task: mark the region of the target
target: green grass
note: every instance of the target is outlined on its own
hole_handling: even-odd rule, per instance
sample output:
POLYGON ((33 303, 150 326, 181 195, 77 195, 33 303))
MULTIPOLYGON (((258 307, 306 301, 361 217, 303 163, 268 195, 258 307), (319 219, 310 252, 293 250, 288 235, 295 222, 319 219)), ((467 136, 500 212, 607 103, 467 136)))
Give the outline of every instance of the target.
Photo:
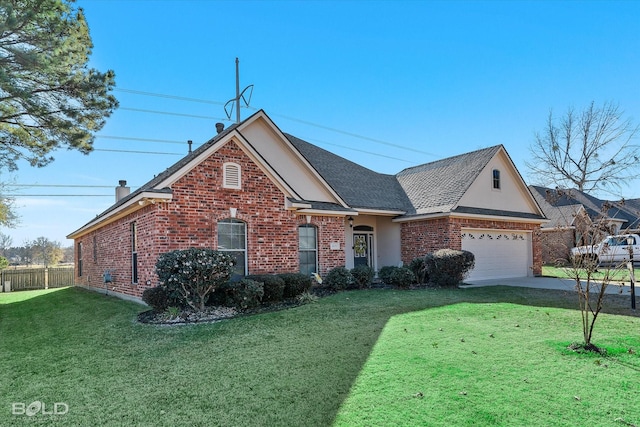
MULTIPOLYGON (((596 279, 596 280, 604 278, 608 268, 609 268, 609 276, 612 281, 629 282, 630 279, 629 272, 626 268, 622 268, 606 267, 607 266, 601 268, 597 271, 592 273, 592 278, 596 279)), ((573 278, 573 268, 569 267, 543 266, 542 269, 542 275, 548 277, 569 278, 573 278)), ((640 269, 634 267, 634 275, 637 281, 640 279, 640 269)), ((579 269, 579 274, 582 279, 586 279, 587 275, 584 269, 579 269)))
POLYGON ((640 317, 629 314, 628 298, 612 294, 597 326, 593 342, 609 349, 608 357, 572 353, 565 349, 569 343, 580 340, 581 328, 576 296, 570 292, 501 287, 471 289, 403 291, 380 290, 344 292, 298 308, 208 324, 170 327, 137 324, 135 318, 142 306, 75 288, 0 294, 0 425, 276 426, 505 425, 609 425, 640 424, 640 317), (50 406, 61 401, 70 407, 66 415, 11 415, 13 402, 29 403, 38 400, 50 406))

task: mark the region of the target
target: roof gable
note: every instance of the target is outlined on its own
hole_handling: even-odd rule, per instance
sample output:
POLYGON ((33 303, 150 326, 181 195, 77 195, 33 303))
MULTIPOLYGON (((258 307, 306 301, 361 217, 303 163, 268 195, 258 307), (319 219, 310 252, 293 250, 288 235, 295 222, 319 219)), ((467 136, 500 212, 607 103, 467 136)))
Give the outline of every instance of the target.
POLYGON ((414 214, 425 214, 447 212, 451 211, 457 204, 470 186, 476 179, 480 173, 497 152, 501 146, 492 147, 448 158, 406 169, 395 175, 411 202, 414 214))
POLYGON ((552 218, 564 216, 564 224, 560 223, 556 226, 562 226, 573 225, 572 223, 568 224, 566 215, 570 212, 571 206, 580 206, 589 217, 593 219, 606 215, 607 219, 613 222, 617 222, 622 223, 624 228, 635 229, 640 228, 640 211, 637 207, 637 199, 618 202, 606 201, 575 189, 554 189, 533 185, 529 187, 539 201, 547 217, 552 218))

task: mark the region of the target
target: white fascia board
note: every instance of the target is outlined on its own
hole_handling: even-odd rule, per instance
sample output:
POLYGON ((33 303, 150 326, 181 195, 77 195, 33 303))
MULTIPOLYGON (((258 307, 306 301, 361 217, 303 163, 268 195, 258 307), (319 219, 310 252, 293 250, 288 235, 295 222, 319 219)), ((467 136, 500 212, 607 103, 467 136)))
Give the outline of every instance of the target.
POLYGON ((73 232, 66 237, 69 239, 75 239, 97 228, 111 223, 142 208, 147 205, 152 204, 171 201, 174 196, 170 193, 142 192, 104 216, 95 219, 81 228, 73 232))
POLYGON ((318 216, 336 216, 341 217, 354 216, 358 216, 358 212, 346 211, 332 211, 328 210, 310 209, 300 209, 294 212, 297 214, 311 215, 318 216))
POLYGON ((308 209, 312 208, 312 205, 308 203, 300 202, 294 202, 290 201, 285 195, 285 208, 291 210, 304 209, 308 209))
POLYGON ((389 216, 393 217, 406 214, 406 211, 381 210, 375 209, 365 209, 355 208, 355 210, 359 213, 363 215, 389 216))

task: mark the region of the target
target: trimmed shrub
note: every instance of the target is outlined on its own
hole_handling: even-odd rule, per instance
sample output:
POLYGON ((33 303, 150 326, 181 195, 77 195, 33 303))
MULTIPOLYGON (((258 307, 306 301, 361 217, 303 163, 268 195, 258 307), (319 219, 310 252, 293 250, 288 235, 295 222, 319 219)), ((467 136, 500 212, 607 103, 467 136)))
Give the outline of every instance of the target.
POLYGON ((409 268, 405 267, 390 267, 389 269, 384 271, 385 279, 380 278, 387 284, 399 288, 406 288, 410 287, 412 283, 415 283, 416 279, 414 274, 409 268))
POLYGON ((424 267, 425 273, 429 279, 429 282, 435 285, 445 287, 453 287, 462 282, 475 265, 475 258, 473 253, 464 250, 442 249, 426 255, 424 261, 424 267))
POLYGON ((285 299, 290 298, 294 298, 301 294, 310 290, 312 286, 312 281, 311 277, 301 273, 282 273, 277 275, 285 282, 285 287, 283 292, 283 296, 285 299))
POLYGON ((242 310, 253 308, 260 306, 264 293, 263 283, 245 278, 244 279, 223 284, 219 289, 219 294, 216 299, 220 299, 223 301, 223 305, 236 308, 242 310))
POLYGON ((176 250, 160 255, 156 263, 156 272, 160 280, 161 286, 165 287, 170 295, 175 295, 179 297, 181 305, 190 307, 197 311, 202 311, 210 295, 223 284, 229 281, 233 272, 234 260, 229 254, 204 248, 192 248, 184 250, 176 250))
POLYGON ((262 299, 262 303, 271 302, 278 302, 283 300, 284 291, 285 287, 285 281, 280 277, 276 275, 270 275, 266 274, 264 275, 252 275, 246 276, 246 279, 254 280, 254 281, 263 283, 264 295, 262 299))
POLYGON ((335 267, 329 271, 327 275, 323 281, 323 284, 332 289, 337 290, 343 290, 348 288, 354 281, 350 271, 344 267, 335 267))
POLYGON ((427 283, 428 279, 424 266, 424 261, 425 263, 424 257, 413 258, 408 267, 414 274, 416 278, 416 282, 419 284, 427 283))
POLYGON ((390 277, 391 273, 398 267, 392 266, 383 266, 378 272, 378 277, 383 283, 388 284, 389 284, 390 277))
POLYGON ((142 296, 142 300, 148 305, 156 312, 163 312, 171 305, 170 296, 166 288, 160 286, 155 287, 144 289, 142 296))
POLYGON ((367 265, 360 265, 353 268, 350 272, 353 279, 354 284, 360 289, 365 288, 370 286, 375 275, 375 270, 367 265))

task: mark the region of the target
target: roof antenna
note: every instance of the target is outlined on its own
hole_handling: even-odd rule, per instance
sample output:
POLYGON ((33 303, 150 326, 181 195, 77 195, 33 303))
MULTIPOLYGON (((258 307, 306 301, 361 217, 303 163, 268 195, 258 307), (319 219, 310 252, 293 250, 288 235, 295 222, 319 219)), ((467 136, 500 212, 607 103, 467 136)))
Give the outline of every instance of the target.
POLYGON ((240 93, 239 70, 239 59, 236 57, 235 61, 236 65, 236 97, 231 99, 224 105, 224 109, 228 119, 231 120, 231 115, 233 114, 234 104, 235 102, 236 116, 236 123, 240 123, 241 119, 240 114, 240 100, 242 99, 246 107, 248 107, 251 99, 253 89, 253 85, 246 86, 240 93), (249 89, 248 100, 245 96, 245 93, 249 89), (229 104, 230 106, 228 110, 229 104))
POLYGON ((192 140, 189 140, 187 141, 188 145, 188 153, 191 154, 192 152, 192 140))

